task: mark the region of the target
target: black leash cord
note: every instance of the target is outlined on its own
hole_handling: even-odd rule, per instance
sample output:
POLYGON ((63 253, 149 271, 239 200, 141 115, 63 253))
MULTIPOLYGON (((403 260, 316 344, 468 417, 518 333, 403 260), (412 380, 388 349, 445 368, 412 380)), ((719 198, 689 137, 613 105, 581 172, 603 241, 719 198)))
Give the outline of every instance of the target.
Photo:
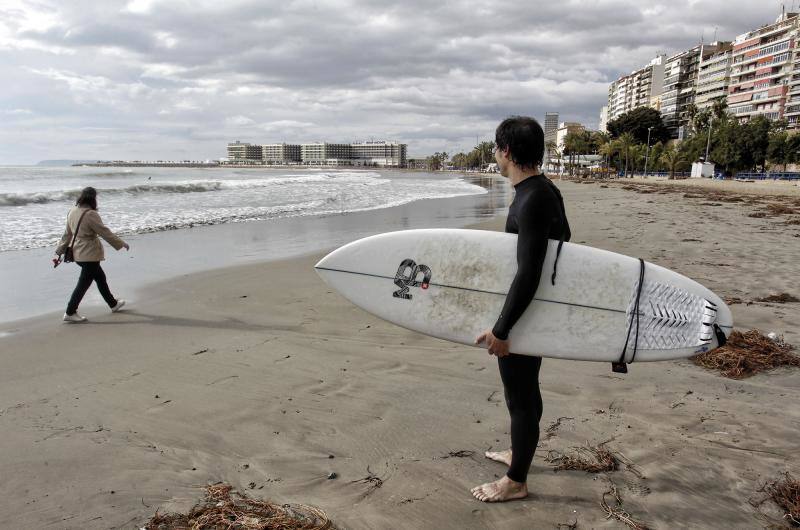
MULTIPOLYGON (((633 309, 636 319, 636 333, 634 339, 634 347, 632 356, 630 362, 634 362, 638 349, 638 344, 640 324, 640 300, 643 287, 645 268, 645 263, 643 259, 639 258, 640 266, 640 274, 638 287, 633 309)), ((620 358, 617 362, 612 362, 612 371, 619 373, 627 373, 627 367, 625 357, 627 351, 627 347, 633 325, 633 318, 631 318, 628 328, 626 339, 620 358)))

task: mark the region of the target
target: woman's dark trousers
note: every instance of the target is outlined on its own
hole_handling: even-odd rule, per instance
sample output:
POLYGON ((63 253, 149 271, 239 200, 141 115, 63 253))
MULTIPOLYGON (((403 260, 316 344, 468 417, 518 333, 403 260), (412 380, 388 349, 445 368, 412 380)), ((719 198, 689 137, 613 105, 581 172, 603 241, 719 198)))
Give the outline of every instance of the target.
POLYGON ((92 282, 96 282, 98 289, 105 301, 110 307, 114 307, 117 303, 108 286, 105 274, 99 262, 74 262, 81 267, 81 273, 77 284, 71 296, 66 311, 67 315, 72 315, 76 313, 79 305, 92 282))

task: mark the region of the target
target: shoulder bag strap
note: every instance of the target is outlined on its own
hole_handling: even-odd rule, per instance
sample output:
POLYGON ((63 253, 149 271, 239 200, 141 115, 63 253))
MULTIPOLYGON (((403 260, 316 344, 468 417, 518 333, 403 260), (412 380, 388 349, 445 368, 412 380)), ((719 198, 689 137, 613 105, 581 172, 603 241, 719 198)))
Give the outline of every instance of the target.
POLYGON ((77 237, 81 223, 83 218, 89 210, 87 208, 81 215, 79 219, 79 221, 74 232, 72 241, 70 244, 69 248, 73 247, 77 237))

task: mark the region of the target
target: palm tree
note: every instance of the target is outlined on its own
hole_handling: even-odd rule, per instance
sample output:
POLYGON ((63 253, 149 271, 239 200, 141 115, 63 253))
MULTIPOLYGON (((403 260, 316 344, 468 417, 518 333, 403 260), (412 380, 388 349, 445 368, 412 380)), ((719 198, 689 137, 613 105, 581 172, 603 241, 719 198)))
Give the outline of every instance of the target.
POLYGON ((577 139, 575 133, 568 133, 564 139, 563 150, 563 154, 568 155, 569 157, 569 161, 570 175, 574 174, 573 173, 573 157, 576 151, 577 145, 577 139))
POLYGON ((553 157, 556 159, 559 175, 561 174, 561 167, 562 153, 556 146, 552 152, 553 157))
POLYGON ((630 150, 633 145, 635 145, 635 138, 630 132, 626 132, 618 137, 619 146, 621 155, 624 155, 624 159, 625 157, 623 176, 627 177, 628 166, 630 150))
POLYGON ((686 164, 686 160, 676 147, 672 147, 664 152, 661 157, 662 161, 670 173, 669 178, 672 181, 675 177, 675 173, 680 166, 686 164))
MULTIPOLYGON (((546 156, 546 160, 544 162, 545 166, 549 163, 549 161, 553 156, 557 150, 557 146, 556 141, 550 140, 545 143, 546 156)), ((547 171, 547 167, 544 167, 545 171, 547 171)))
POLYGON ((712 107, 712 111, 715 121, 719 121, 726 120, 728 116, 727 108, 728 106, 725 97, 720 97, 715 100, 712 107))
POLYGON ((684 108, 683 114, 683 118, 690 132, 690 135, 693 135, 695 131, 695 119, 697 115, 698 111, 697 106, 693 103, 688 103, 684 108))
POLYGON ((611 140, 600 146, 598 152, 604 156, 606 172, 607 175, 611 160, 613 157, 619 150, 619 144, 617 140, 611 140))
POLYGON ((643 144, 637 144, 632 146, 630 150, 630 157, 631 161, 632 169, 635 173, 643 164, 642 163, 646 156, 646 146, 643 144))

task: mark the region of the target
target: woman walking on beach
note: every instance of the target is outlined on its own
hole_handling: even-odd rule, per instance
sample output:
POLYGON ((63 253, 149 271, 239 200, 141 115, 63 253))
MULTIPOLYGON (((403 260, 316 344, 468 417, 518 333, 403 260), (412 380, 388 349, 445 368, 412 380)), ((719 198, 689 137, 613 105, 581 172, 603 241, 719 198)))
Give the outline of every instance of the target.
POLYGON ((80 322, 88 320, 77 313, 78 307, 86 292, 94 281, 112 312, 118 312, 125 304, 125 300, 114 298, 108 286, 105 274, 99 263, 104 260, 104 247, 97 236, 101 237, 117 250, 124 248, 129 251, 130 246, 104 225, 97 211, 97 191, 92 187, 86 187, 82 191, 74 206, 68 214, 65 232, 56 249, 56 265, 60 262, 63 254, 71 247, 75 263, 81 267, 81 272, 76 286, 72 294, 63 318, 64 322, 80 322))

